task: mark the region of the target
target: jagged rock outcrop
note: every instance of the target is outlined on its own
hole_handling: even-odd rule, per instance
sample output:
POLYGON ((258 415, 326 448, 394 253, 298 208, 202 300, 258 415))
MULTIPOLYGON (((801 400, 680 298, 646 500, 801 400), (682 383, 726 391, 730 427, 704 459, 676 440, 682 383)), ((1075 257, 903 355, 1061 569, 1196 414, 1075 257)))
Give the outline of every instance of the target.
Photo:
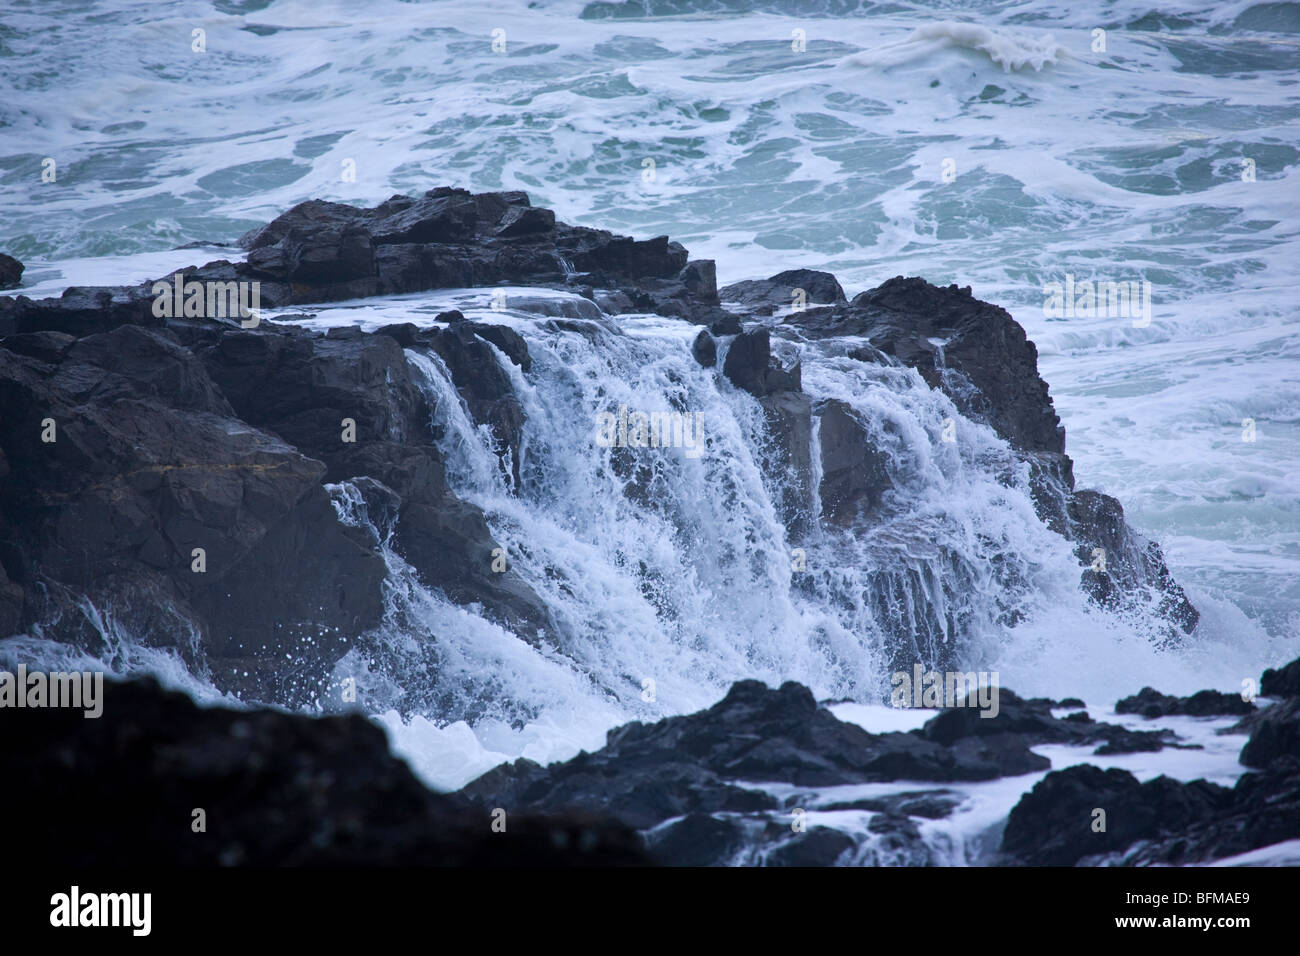
MULTIPOLYGON (((335 328, 327 334, 285 324, 159 309, 152 282, 129 287, 69 288, 59 299, 0 298, 0 631, 29 630, 94 651, 105 639, 100 615, 179 651, 195 670, 251 698, 292 704, 313 700, 337 659, 382 621, 385 546, 392 546, 429 586, 540 643, 554 627, 551 611, 517 571, 492 567, 496 544, 482 512, 450 491, 436 433, 441 401, 461 401, 475 424, 488 426, 507 484, 518 490, 525 414, 511 377, 532 363, 525 340, 510 327, 447 310, 429 328, 403 322, 372 332, 335 328), (437 398, 407 359, 408 350, 444 367, 457 395, 437 398), (340 497, 355 493, 364 499, 371 527, 345 516, 340 497), (45 420, 53 421, 58 440, 41 441, 45 420)), ((577 293, 560 301, 508 294, 500 304, 550 316, 544 327, 598 338, 612 329, 605 309, 656 312, 702 325, 693 345, 696 360, 761 404, 768 434, 757 454, 765 473, 784 477, 776 503, 791 539, 798 542, 820 520, 846 530, 869 524, 892 484, 875 432, 835 401, 813 405, 803 387, 797 347, 842 335, 867 336, 848 353, 864 362, 909 364, 967 413, 987 421, 1032 463, 1043 518, 1073 539, 1086 565, 1083 584, 1098 602, 1123 608, 1155 592, 1157 610, 1181 631, 1193 628, 1197 614, 1170 576, 1158 549, 1128 529, 1116 500, 1073 488, 1072 470, 1032 344, 1006 312, 958 290, 900 277, 848 301, 830 273, 796 270, 718 290, 714 267, 663 236, 640 240, 562 223, 517 192, 477 194, 441 187, 418 197, 396 196, 370 209, 319 201, 305 202, 242 238, 246 261, 219 260, 163 277, 164 282, 259 282, 261 305, 271 307, 460 286, 529 285, 577 293), (724 301, 748 316, 783 314, 783 323, 746 327, 724 301), (821 486, 814 488, 813 435, 822 461, 821 486), (1106 555, 1104 571, 1091 569, 1098 549, 1106 555)), ((881 578, 881 600, 922 590, 924 582, 881 578)), ((960 625, 921 608, 923 641, 960 625)), ((638 468, 616 455, 611 465, 632 477, 638 468)))
MULTIPOLYGON (((871 347, 855 346, 848 354, 865 362, 895 361, 914 368, 930 386, 943 391, 964 415, 989 424, 1030 466, 1035 502, 1044 523, 1074 541, 1082 565, 1081 586, 1101 605, 1114 608, 1145 607, 1155 594, 1153 610, 1169 622, 1168 642, 1194 630, 1199 615, 1169 571, 1159 546, 1138 534, 1125 522, 1120 502, 1096 491, 1076 490, 1073 463, 1065 452, 1065 433, 1037 367, 1037 348, 1006 310, 974 298, 969 287, 937 287, 919 278, 895 277, 845 303, 821 273, 792 272, 726 287, 722 298, 746 316, 770 315, 778 302, 789 306, 789 286, 796 278, 818 289, 831 306, 787 312, 771 333, 818 341, 844 337, 868 337, 871 347)), ((742 387, 761 391, 766 371, 748 352, 740 366, 742 387)), ((870 510, 872 495, 866 493, 856 508, 870 510)))
MULTIPOLYGON (((341 521, 325 485, 365 477, 380 483, 394 495, 396 546, 427 581, 463 603, 477 603, 527 637, 549 624, 542 600, 511 569, 499 574, 491 568, 495 544, 481 512, 451 494, 430 426, 431 411, 396 338, 348 329, 323 334, 267 323, 247 330, 230 321, 169 319, 166 327, 118 323, 109 309, 105 331, 80 336, 50 330, 9 335, 0 341, 0 445, 6 462, 22 461, 23 467, 2 472, 0 618, 8 635, 25 626, 92 652, 104 650, 100 613, 148 643, 166 641, 197 671, 251 698, 291 704, 313 700, 333 662, 382 618, 386 566, 373 533, 341 521)), ((502 434, 503 460, 516 467, 521 408, 490 352, 490 341, 520 364, 529 360, 521 338, 507 328, 466 323, 446 332, 432 331, 411 344, 442 354, 472 412, 502 434)), ((37 313, 62 315, 64 302, 38 305, 37 313)))

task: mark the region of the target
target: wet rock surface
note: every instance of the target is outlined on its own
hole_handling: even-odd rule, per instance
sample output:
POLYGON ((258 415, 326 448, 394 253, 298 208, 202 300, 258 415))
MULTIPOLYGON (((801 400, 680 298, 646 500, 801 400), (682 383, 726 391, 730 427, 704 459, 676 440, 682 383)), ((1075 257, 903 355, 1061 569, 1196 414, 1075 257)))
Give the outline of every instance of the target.
MULTIPOLYGON (((451 490, 437 422, 451 400, 488 433, 508 488, 519 491, 527 416, 512 381, 533 367, 526 339, 503 321, 476 321, 451 308, 429 323, 317 331, 269 321, 159 313, 153 285, 69 289, 57 299, 0 296, 0 638, 28 631, 97 656, 110 652, 103 619, 177 655, 195 674, 244 699, 293 707, 317 705, 336 663, 384 623, 389 546, 425 584, 541 646, 555 626, 546 603, 516 571, 492 567, 498 547, 483 511, 451 490), (445 371, 452 394, 423 387, 427 362, 445 371)), ((1077 715, 1055 718, 1052 701, 1024 700, 1004 689, 997 718, 957 706, 910 733, 871 734, 819 707, 806 687, 741 681, 712 709, 612 731, 603 749, 546 768, 523 760, 488 772, 453 800, 418 790, 358 717, 321 722, 267 712, 197 711, 143 684, 114 689, 115 719, 23 724, 34 740, 4 757, 39 784, 18 810, 36 812, 75 777, 100 780, 107 807, 123 806, 155 787, 159 821, 142 821, 154 858, 199 863, 502 861, 476 831, 488 806, 561 819, 558 831, 539 816, 534 844, 517 844, 523 861, 643 860, 638 829, 659 860, 688 865, 747 862, 787 865, 935 862, 916 821, 946 819, 962 798, 944 789, 819 802, 818 807, 872 813, 859 835, 816 824, 792 830, 787 791, 912 781, 946 785, 1047 771, 1050 762, 1030 748, 1050 742, 1121 754, 1182 745, 1169 731, 1134 731, 1077 715), (173 809, 192 801, 186 780, 212 787, 221 816, 240 821, 210 846, 159 848, 173 809), (333 780, 343 759, 360 760, 361 779, 417 821, 393 821, 359 783, 333 780), (316 825, 288 819, 283 837, 260 847, 250 833, 287 820, 292 801, 317 801, 316 825), (129 781, 94 748, 124 758, 140 777, 129 781), (441 837, 419 829, 430 813, 452 821, 441 837)), ((988 423, 1030 466, 1040 518, 1076 544, 1083 586, 1097 603, 1122 609, 1149 600, 1170 625, 1170 642, 1195 627, 1198 615, 1170 574, 1158 547, 1132 531, 1117 500, 1074 487, 1073 469, 1032 342, 1009 314, 964 290, 900 276, 849 300, 831 274, 800 269, 717 289, 715 268, 663 236, 640 240, 559 222, 524 195, 441 188, 367 209, 320 201, 305 202, 240 240, 247 258, 189 267, 160 281, 259 282, 263 307, 280 308, 434 289, 517 286, 574 293, 560 301, 511 288, 503 303, 597 342, 618 329, 610 313, 655 313, 700 327, 682 346, 761 413, 768 434, 756 455, 766 473, 786 475, 776 508, 795 542, 821 523, 867 535, 895 485, 881 443, 888 433, 835 400, 815 404, 804 389, 798 350, 854 336, 846 360, 912 368, 971 418, 988 423)), ((1214 853, 1287 830, 1249 817, 1295 793, 1297 664, 1265 674, 1260 693, 1285 700, 1252 716, 1243 763, 1260 769, 1232 790, 1098 778, 1054 780, 1009 826, 1008 858, 1025 862, 1038 826, 1097 786, 1124 807, 1156 806, 1170 813, 1133 817, 1106 846, 1059 837, 1037 859, 1130 852, 1129 835, 1166 855, 1214 853), (1215 828, 1207 807, 1241 821, 1231 838, 1215 828), (1191 849, 1172 850, 1173 831, 1198 834, 1191 849)), ((1175 699, 1141 694, 1134 713, 1246 713, 1215 696, 1175 699)), ((101 833, 86 853, 129 853, 101 833)), ((0 284, 22 277, 0 256, 0 284)))
POLYGON ((162 690, 152 681, 104 684, 103 716, 87 720, 78 709, 28 709, 3 712, 6 746, 0 750, 0 777, 23 785, 0 787, 0 814, 23 823, 9 833, 9 846, 24 858, 72 867, 198 866, 607 866, 652 864, 636 833, 607 818, 578 815, 543 815, 518 807, 506 811, 504 833, 493 829, 491 812, 425 788, 402 761, 390 755, 384 731, 359 715, 315 718, 272 711, 199 707, 186 695, 162 690))
MULTIPOLYGON (((873 429, 833 401, 811 407, 791 345, 851 335, 870 340, 849 352, 865 361, 909 364, 967 414, 990 424, 1030 462, 1042 518, 1078 543, 1082 586, 1099 604, 1119 608, 1150 602, 1170 622, 1169 641, 1194 628, 1198 615, 1169 573, 1158 547, 1129 529, 1117 500, 1075 488, 1062 430, 1037 367, 1037 351, 1008 313, 961 290, 900 276, 849 300, 830 273, 797 269, 717 290, 715 269, 664 236, 641 240, 562 223, 518 192, 476 194, 442 186, 417 197, 395 196, 371 209, 309 200, 241 238, 245 261, 220 260, 163 277, 162 282, 259 282, 262 306, 275 307, 450 287, 524 285, 577 293, 564 303, 504 294, 508 305, 556 314, 553 327, 599 336, 605 309, 654 312, 710 327, 695 339, 693 355, 760 403, 772 442, 761 451, 765 470, 787 477, 777 503, 793 539, 801 539, 818 521, 868 530, 892 481, 873 429), (826 467, 816 488, 810 445, 816 432, 826 467)), ((183 480, 180 464, 223 468, 227 482, 249 473, 237 447, 256 432, 283 443, 284 464, 262 476, 326 467, 311 480, 324 485, 369 476, 396 493, 398 547, 429 584, 535 637, 552 623, 539 597, 514 574, 480 570, 496 546, 480 514, 448 490, 427 407, 403 351, 437 355, 477 424, 488 426, 505 476, 518 486, 525 414, 499 356, 527 374, 532 358, 517 331, 447 311, 434 329, 401 324, 369 333, 337 328, 324 335, 294 327, 193 314, 159 314, 153 282, 134 286, 68 289, 59 299, 0 298, 0 341, 7 387, 19 410, 0 423, 0 447, 9 462, 29 460, 31 436, 45 417, 78 416, 83 406, 129 419, 170 419, 173 432, 191 415, 198 436, 218 417, 225 432, 202 453, 182 442, 128 451, 120 435, 113 467, 138 475, 164 467, 167 487, 183 480), (109 380, 117 385, 79 392, 84 376, 109 380), (342 440, 345 419, 354 427, 353 441, 342 440), (47 404, 57 414, 31 418, 47 404)), ((194 660, 214 653, 213 675, 236 671, 259 655, 306 654, 292 693, 308 699, 337 647, 315 645, 321 634, 363 631, 376 623, 379 563, 373 545, 348 527, 331 528, 321 492, 283 483, 275 515, 207 506, 182 521, 160 513, 193 490, 133 495, 133 515, 108 514, 107 526, 130 528, 119 543, 92 533, 80 545, 80 573, 69 555, 41 543, 50 515, 35 520, 33 507, 80 513, 90 489, 59 486, 57 496, 30 494, 36 475, 15 474, 6 497, 0 622, 25 628, 44 621, 55 639, 83 640, 76 595, 98 599, 124 586, 135 596, 116 602, 125 608, 160 602, 193 623, 194 660), (302 595, 288 626, 269 636, 256 624, 269 607, 256 594, 268 566, 285 567, 310 534, 334 540, 274 593, 302 595), (188 538, 211 523, 216 562, 201 581, 185 570, 188 538), (245 616, 204 595, 231 594, 234 587, 252 589, 245 616)), ((284 681, 248 689, 263 698, 290 691, 284 681)))
MULTIPOLYGON (((1280 699, 1232 729, 1236 732, 1251 728, 1238 760, 1248 771, 1230 789, 1201 779, 1183 783, 1163 776, 1141 783, 1128 771, 1082 765, 1051 772, 1018 802, 1008 820, 1001 846, 1005 861, 1025 865, 1180 865, 1221 859, 1300 837, 1300 695, 1280 699), (1104 811, 1104 828, 1098 828, 1098 811, 1104 811)), ((1227 702, 1235 696, 1205 691, 1183 698, 1166 697, 1147 688, 1140 694, 1119 703, 1130 713, 1142 713, 1145 706, 1161 711, 1157 716, 1194 711, 1234 714, 1241 711, 1227 702)))

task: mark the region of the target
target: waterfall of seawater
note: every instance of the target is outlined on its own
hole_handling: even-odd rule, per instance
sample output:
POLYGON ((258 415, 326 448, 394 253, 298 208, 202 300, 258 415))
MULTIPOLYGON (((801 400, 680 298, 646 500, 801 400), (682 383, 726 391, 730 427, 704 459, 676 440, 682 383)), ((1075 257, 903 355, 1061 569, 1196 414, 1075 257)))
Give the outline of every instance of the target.
POLYGON ((1090 604, 1078 586, 1080 568, 1070 544, 1036 517, 1026 468, 991 429, 964 417, 910 369, 849 359, 842 348, 801 347, 804 388, 814 403, 813 473, 820 473, 816 428, 819 403, 832 398, 848 404, 885 460, 893 488, 868 518, 847 529, 821 522, 797 533, 783 522, 778 502, 791 491, 818 502, 794 476, 772 467, 774 442, 759 402, 692 358, 688 346, 694 327, 652 317, 622 317, 621 324, 563 332, 516 314, 505 320, 526 338, 533 363, 527 374, 495 352, 525 412, 518 488, 513 487, 487 426, 475 424, 438 356, 415 348, 406 354, 431 407, 454 493, 482 509, 510 567, 546 602, 554 625, 528 640, 424 587, 390 548, 390 609, 383 635, 342 661, 336 673, 364 673, 363 686, 403 751, 432 779, 450 787, 509 755, 549 760, 602 745, 604 731, 626 720, 649 720, 708 707, 738 678, 804 682, 821 699, 886 700, 891 670, 914 661, 971 670, 1021 667, 1019 688, 1034 689, 1030 671, 1047 642, 1062 642, 1067 655, 1129 648, 1128 664, 1156 659, 1149 640, 1155 622, 1121 619, 1090 604), (599 416, 622 407, 630 413, 679 412, 700 420, 703 447, 602 447, 599 416))

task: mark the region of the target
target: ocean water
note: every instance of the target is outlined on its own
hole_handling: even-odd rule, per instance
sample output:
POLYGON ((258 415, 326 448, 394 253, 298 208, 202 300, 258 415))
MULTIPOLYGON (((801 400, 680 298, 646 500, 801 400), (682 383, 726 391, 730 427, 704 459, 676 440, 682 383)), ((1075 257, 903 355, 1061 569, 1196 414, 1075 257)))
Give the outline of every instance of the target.
MULTIPOLYGON (((1070 547, 1035 523, 1023 482, 1006 487, 991 478, 1008 451, 988 430, 962 419, 959 448, 946 453, 933 439, 950 406, 911 376, 805 354, 805 389, 897 426, 891 471, 911 492, 883 533, 859 541, 829 536, 815 543, 822 573, 810 594, 772 557, 788 550, 765 475, 758 408, 696 367, 683 347, 693 328, 653 317, 626 320, 595 349, 581 336, 545 334, 526 312, 490 313, 527 336, 537 366, 526 381, 506 362, 529 416, 523 493, 506 492, 481 434, 459 408, 434 360, 412 355, 443 417, 456 490, 485 509, 499 541, 532 550, 519 569, 547 598, 563 625, 551 644, 538 648, 423 589, 394 554, 391 625, 376 646, 339 666, 366 675, 367 697, 398 748, 434 785, 455 787, 505 758, 558 759, 601 744, 609 726, 707 706, 737 677, 803 680, 821 697, 877 703, 887 653, 879 609, 850 596, 902 566, 918 603, 955 609, 962 655, 1021 693, 1081 696, 1100 707, 1146 684, 1182 694, 1208 685, 1227 690, 1300 652, 1300 6, 1278 3, 852 2, 848 0, 641 0, 625 3, 270 0, 58 2, 8 0, 0 17, 0 249, 25 261, 24 294, 57 294, 68 284, 136 281, 230 252, 174 249, 183 242, 225 243, 308 197, 366 204, 439 185, 524 190, 564 220, 644 237, 666 233, 717 264, 720 284, 805 266, 835 272, 850 296, 900 273, 960 284, 1009 309, 1036 343, 1081 484, 1118 496, 1132 524, 1158 541, 1203 619, 1185 649, 1154 652, 1147 622, 1108 617, 1082 601, 1070 547), (610 399, 650 410, 684 400, 708 416, 715 455, 667 461, 656 508, 636 507, 590 453, 591 410, 610 399), (1123 316, 1049 317, 1044 285, 1074 280, 1150 283, 1150 323, 1123 316), (999 577, 982 558, 1008 555, 999 577)), ((430 319, 454 292, 321 309, 317 325, 430 319)), ((146 654, 122 652, 118 669, 168 671, 146 654)), ((338 490, 340 513, 363 522, 345 489, 338 490)))

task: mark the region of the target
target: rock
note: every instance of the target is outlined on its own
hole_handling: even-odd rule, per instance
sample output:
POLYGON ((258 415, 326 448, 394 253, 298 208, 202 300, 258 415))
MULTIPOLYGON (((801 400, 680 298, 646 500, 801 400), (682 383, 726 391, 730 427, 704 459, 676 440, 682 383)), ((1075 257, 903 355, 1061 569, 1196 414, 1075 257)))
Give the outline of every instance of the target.
POLYGON ((709 330, 715 336, 739 335, 743 330, 741 320, 736 316, 730 313, 723 313, 710 323, 709 330))
MULTIPOLYGON (((1092 491, 1074 492, 1073 464, 1065 453, 1064 430, 1053 408, 1047 386, 1037 372, 1037 349, 1006 310, 974 298, 969 288, 937 287, 920 279, 897 277, 856 297, 846 305, 788 314, 784 324, 806 340, 870 337, 870 349, 855 345, 849 354, 865 361, 894 361, 914 368, 930 386, 943 391, 966 416, 989 424, 1029 464, 1032 490, 1039 517, 1051 528, 1075 541, 1082 565, 1081 586, 1103 607, 1152 609, 1170 623, 1164 642, 1171 645, 1193 630, 1200 616, 1169 573, 1160 549, 1127 526, 1118 502, 1092 491), (1107 572, 1092 571, 1093 548, 1106 550, 1107 572)), ((752 389, 757 378, 756 363, 747 356, 745 382, 752 389)))
MULTIPOLYGON (((0 639, 18 634, 23 620, 24 594, 22 587, 10 579, 2 564, 0 564, 0 639)), ((0 458, 0 479, 2 479, 5 470, 3 460, 0 458)))
POLYGON ((1006 310, 974 298, 969 288, 936 287, 921 279, 897 277, 855 297, 849 307, 835 314, 839 322, 869 329, 872 345, 916 368, 929 383, 944 390, 965 413, 988 422, 1015 447, 1034 452, 1064 453, 1064 431, 1052 406, 1046 384, 1037 373, 1037 349, 1006 310), (961 388, 953 372, 974 386, 975 392, 961 388))
POLYGON ((396 196, 371 209, 318 201, 305 202, 240 240, 249 253, 247 274, 285 283, 292 302, 329 301, 364 295, 412 292, 438 288, 507 285, 568 286, 581 282, 608 312, 625 312, 639 309, 701 321, 718 310, 715 272, 711 260, 688 261, 686 249, 664 236, 639 241, 607 232, 557 223, 553 211, 532 207, 524 192, 472 194, 465 190, 440 187, 417 197, 396 196))
POLYGON ((695 339, 692 345, 692 355, 700 366, 707 368, 713 368, 717 362, 717 344, 707 330, 702 329, 695 339))
POLYGON ((775 799, 761 789, 746 789, 744 783, 782 782, 805 788, 906 779, 945 781, 987 779, 1048 768, 1049 761, 1030 752, 1015 736, 961 740, 951 748, 914 733, 873 734, 838 719, 815 703, 808 689, 790 681, 773 691, 757 681, 740 681, 719 704, 697 714, 667 718, 651 725, 632 723, 609 732, 604 749, 544 768, 525 760, 498 767, 468 785, 461 793, 488 806, 522 802, 543 811, 570 808, 610 814, 638 829, 648 829, 673 818, 693 813, 763 814, 778 809, 775 799))
POLYGON ((1185 784, 1162 776, 1141 784, 1129 772, 1117 769, 1103 770, 1087 764, 1049 773, 1011 810, 1000 848, 1018 864, 1033 866, 1072 866, 1085 857, 1121 852, 1140 840, 1155 839, 1210 819, 1230 806, 1233 794, 1225 788, 1200 780, 1185 784), (1096 809, 1105 811, 1105 830, 1093 830, 1096 809))
POLYGON ((169 321, 165 331, 130 321, 82 338, 54 330, 5 337, 0 385, 7 413, 0 442, 8 461, 21 454, 24 470, 5 479, 0 528, 10 543, 0 548, 7 579, 0 591, 7 628, 42 624, 44 635, 95 651, 104 638, 79 609, 84 599, 117 608, 120 623, 140 634, 168 637, 197 671, 246 698, 293 705, 313 700, 333 663, 382 618, 386 566, 373 531, 341 523, 324 485, 368 476, 394 492, 402 515, 390 538, 428 584, 532 635, 553 624, 544 603, 513 571, 491 572, 494 543, 481 513, 451 494, 430 426, 431 410, 402 348, 438 348, 474 415, 500 435, 503 465, 516 475, 522 411, 496 356, 526 368, 531 360, 522 337, 505 327, 464 322, 443 331, 397 326, 372 335, 347 327, 324 334, 266 323, 250 330, 216 320, 169 321), (58 422, 59 442, 40 443, 41 419, 58 422), (190 571, 195 547, 205 550, 206 570, 190 571))
POLYGON ((1266 669, 1262 676, 1259 689, 1260 694, 1266 697, 1293 698, 1300 697, 1300 658, 1279 669, 1266 669))
POLYGON ((1252 713, 1255 708, 1238 694, 1229 694, 1211 690, 1204 690, 1185 698, 1162 694, 1149 687, 1144 687, 1138 694, 1121 700, 1116 705, 1116 714, 1138 714, 1149 719, 1173 715, 1186 715, 1199 717, 1244 715, 1252 713))
POLYGON ((295 701, 310 700, 331 656, 343 653, 337 635, 359 634, 379 622, 385 566, 360 532, 339 523, 321 483, 325 466, 238 419, 202 363, 166 333, 127 325, 77 340, 54 365, 0 350, 0 400, 8 413, 0 427, 0 447, 9 461, 23 460, 24 468, 5 477, 0 522, 6 544, 0 551, 8 575, 28 595, 23 624, 43 622, 45 635, 98 653, 102 639, 77 610, 79 594, 100 608, 113 607, 117 623, 151 642, 171 647, 201 673, 211 666, 218 686, 238 687, 221 657, 292 659, 273 674, 295 701), (40 441, 45 419, 55 420, 56 441, 40 441), (202 572, 195 571, 195 548, 203 549, 202 572), (229 601, 232 588, 239 588, 240 601, 229 601))
MULTIPOLYGON (((1052 715, 1053 701, 1040 699, 1025 700, 1006 688, 998 688, 997 697, 998 708, 996 716, 985 717, 978 706, 957 706, 942 710, 921 729, 920 733, 928 739, 951 746, 965 738, 1014 736, 1025 744, 1064 743, 1079 745, 1099 743, 1096 754, 1158 751, 1165 746, 1176 745, 1176 737, 1171 731, 1135 732, 1118 725, 1098 722, 1072 715, 1059 719, 1052 715)), ((976 674, 965 675, 972 684, 976 674)))
MULTIPOLYGON (((845 833, 828 827, 814 826, 803 832, 795 835, 768 852, 764 859, 764 865, 778 867, 825 867, 833 865, 856 846, 855 841, 845 833)), ((788 833, 788 828, 783 832, 788 833)))
POLYGON ((803 290, 805 304, 845 305, 847 300, 839 283, 831 273, 812 270, 799 269, 784 271, 765 280, 748 280, 732 284, 718 291, 719 299, 749 307, 770 306, 766 314, 770 314, 774 308, 790 310, 796 300, 797 290, 803 290))
POLYGON ((1232 791, 1229 805, 1189 826, 1158 838, 1145 840, 1130 847, 1127 852, 1111 859, 1122 866, 1176 866, 1213 861, 1291 840, 1300 839, 1300 762, 1291 757, 1281 757, 1262 772, 1243 774, 1232 791))
POLYGON ((821 404, 818 430, 821 455, 822 477, 819 489, 824 518, 841 526, 850 526, 859 518, 872 514, 879 506, 885 493, 893 487, 887 468, 887 458, 873 444, 865 429, 856 419, 850 406, 837 400, 830 400, 821 404))
POLYGON ((1247 767, 1264 768, 1286 757, 1300 759, 1300 698, 1289 698, 1270 707, 1261 714, 1241 752, 1240 762, 1247 767))
POLYGON ((657 861, 668 866, 699 867, 728 865, 740 852, 745 845, 745 828, 733 819, 719 818, 704 813, 692 813, 646 834, 647 849, 657 861))
POLYGON ((503 866, 646 865, 652 863, 633 832, 603 817, 539 815, 522 805, 507 807, 507 831, 493 832, 489 813, 458 800, 428 791, 390 751, 383 729, 358 715, 314 718, 272 711, 199 707, 183 694, 161 690, 152 680, 104 686, 102 717, 88 720, 73 709, 14 710, 5 714, 7 744, 0 754, 0 774, 24 786, 0 788, 0 814, 24 822, 6 837, 13 851, 60 867, 503 866), (205 832, 192 833, 194 807, 205 810, 205 832))
POLYGON ((724 362, 724 373, 734 384, 757 397, 761 397, 783 391, 801 391, 799 366, 795 365, 792 370, 786 370, 773 360, 770 343, 770 332, 766 327, 739 334, 731 343, 724 362))
POLYGON ((707 305, 718 305, 719 295, 716 283, 716 268, 714 260, 693 260, 686 263, 679 276, 685 291, 691 298, 707 305))
POLYGON ((1117 607, 1127 603, 1144 604, 1150 594, 1157 595, 1152 610, 1179 630, 1170 632, 1170 640, 1176 640, 1178 632, 1191 633, 1199 620, 1199 613, 1187 598, 1182 588, 1172 578, 1159 547, 1136 533, 1126 524, 1121 504, 1112 497, 1090 490, 1073 492, 1068 501, 1070 536, 1079 543, 1076 552, 1081 562, 1089 567, 1081 576, 1081 586, 1102 606, 1117 607), (1104 561, 1104 571, 1093 570, 1092 565, 1100 556, 1104 561))
POLYGON ((32 332, 59 332, 76 337, 107 331, 124 324, 161 328, 165 321, 152 315, 153 300, 145 287, 121 287, 99 288, 70 287, 58 298, 49 298, 35 301, 21 295, 14 298, 0 297, 0 337, 32 332))
POLYGON ((954 791, 940 790, 910 792, 849 801, 838 801, 818 806, 820 811, 857 810, 867 810, 895 817, 917 816, 927 819, 942 819, 948 817, 966 799, 954 791))
POLYGON ((9 289, 18 288, 21 282, 21 277, 25 266, 18 260, 4 253, 0 253, 0 289, 9 289))
MULTIPOLYGON (((503 471, 509 475, 514 486, 519 485, 520 449, 525 416, 522 404, 515 394, 509 377, 499 364, 494 347, 478 333, 484 326, 463 322, 435 332, 430 341, 431 347, 442 359, 476 423, 488 425, 497 443, 499 460, 503 471)), ((507 342, 507 336, 513 336, 509 345, 521 362, 528 352, 522 340, 508 329, 498 328, 494 334, 499 341, 507 342)))
POLYGON ((508 359, 526 373, 532 370, 532 361, 525 339, 516 331, 506 326, 475 323, 472 329, 480 338, 491 343, 503 352, 508 359))
POLYGON ((782 477, 777 500, 778 511, 791 536, 798 539, 814 525, 812 489, 813 478, 811 453, 812 427, 811 399, 800 391, 782 390, 759 398, 772 444, 761 452, 765 473, 782 477))

